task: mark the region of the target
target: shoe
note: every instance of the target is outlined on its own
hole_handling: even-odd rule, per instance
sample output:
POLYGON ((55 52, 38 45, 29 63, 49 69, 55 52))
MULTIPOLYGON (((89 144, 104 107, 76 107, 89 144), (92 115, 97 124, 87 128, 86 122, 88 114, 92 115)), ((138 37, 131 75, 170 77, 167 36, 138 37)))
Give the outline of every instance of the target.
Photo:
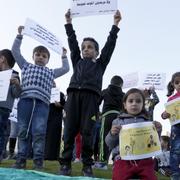
POLYGON ((15 165, 14 163, 11 167, 13 168, 20 169, 25 169, 26 167, 26 160, 24 159, 17 159, 15 163, 15 165))
POLYGON ((39 159, 41 160, 38 159, 33 161, 34 165, 33 164, 33 169, 39 171, 37 170, 42 170, 44 168, 43 165, 43 160, 39 159))
POLYGON ((77 163, 78 163, 82 161, 78 158, 77 158, 72 162, 77 163))
POLYGON ((83 166, 82 171, 83 176, 90 177, 94 177, 93 173, 92 168, 91 166, 83 166))
POLYGON ((16 154, 12 153, 14 154, 9 154, 7 158, 5 159, 8 160, 16 160, 17 157, 16 154))
POLYGON ((97 162, 91 167, 96 169, 107 170, 108 168, 107 163, 103 162, 97 162))
POLYGON ((72 175, 71 174, 72 168, 71 170, 71 165, 61 165, 59 175, 68 176, 72 175))

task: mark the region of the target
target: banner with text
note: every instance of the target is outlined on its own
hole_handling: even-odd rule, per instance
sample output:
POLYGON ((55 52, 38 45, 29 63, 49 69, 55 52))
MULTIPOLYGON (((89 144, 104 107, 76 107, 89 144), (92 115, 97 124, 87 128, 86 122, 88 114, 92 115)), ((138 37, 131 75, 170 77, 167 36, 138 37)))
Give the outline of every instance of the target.
POLYGON ((71 0, 71 11, 72 17, 85 16, 93 15, 108 14, 114 13, 117 9, 118 5, 117 0, 71 0))
POLYGON ((60 40, 52 33, 45 28, 40 25, 34 21, 28 18, 27 18, 25 23, 25 27, 22 33, 34 39, 43 44, 52 50, 59 54, 62 54, 62 44, 60 40))
POLYGON ((156 129, 152 122, 144 122, 140 123, 136 123, 125 125, 123 125, 119 135, 119 141, 120 141, 119 145, 120 155, 123 160, 135 160, 147 158, 152 157, 161 153, 161 147, 158 134, 156 129))

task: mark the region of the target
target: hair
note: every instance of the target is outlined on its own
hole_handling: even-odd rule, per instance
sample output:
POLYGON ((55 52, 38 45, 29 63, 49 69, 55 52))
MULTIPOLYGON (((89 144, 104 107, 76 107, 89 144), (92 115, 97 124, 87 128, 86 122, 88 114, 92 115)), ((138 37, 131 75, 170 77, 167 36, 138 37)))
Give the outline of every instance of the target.
POLYGON ((160 137, 162 140, 168 144, 167 146, 169 151, 170 147, 170 137, 165 135, 164 135, 160 137))
POLYGON ((14 67, 15 61, 14 56, 13 58, 12 52, 8 49, 4 49, 0 51, 0 57, 3 56, 6 58, 8 66, 9 65, 12 69, 14 67))
POLYGON ((50 54, 49 50, 45 47, 40 45, 40 46, 35 47, 33 50, 33 56, 35 52, 41 52, 49 54, 48 55, 48 60, 50 58, 50 54))
POLYGON ((173 74, 170 82, 168 83, 167 88, 168 94, 167 92, 167 97, 171 96, 172 95, 174 91, 174 87, 173 83, 174 83, 176 77, 180 77, 180 72, 177 72, 173 74))
POLYGON ((99 54, 99 46, 98 42, 93 38, 91 37, 87 37, 83 39, 83 43, 85 41, 90 41, 94 43, 95 49, 99 54))
MULTIPOLYGON (((145 108, 145 97, 142 91, 142 90, 135 88, 131 88, 131 89, 127 91, 123 97, 123 103, 125 103, 126 102, 129 95, 135 93, 137 93, 141 95, 143 100, 143 104, 142 111, 139 113, 146 115, 144 116, 148 117, 148 114, 145 108)), ((123 105, 123 111, 127 113, 126 109, 125 109, 123 105)))
POLYGON ((116 75, 114 76, 113 76, 110 82, 111 85, 117 86, 121 87, 123 83, 123 80, 120 76, 116 75))

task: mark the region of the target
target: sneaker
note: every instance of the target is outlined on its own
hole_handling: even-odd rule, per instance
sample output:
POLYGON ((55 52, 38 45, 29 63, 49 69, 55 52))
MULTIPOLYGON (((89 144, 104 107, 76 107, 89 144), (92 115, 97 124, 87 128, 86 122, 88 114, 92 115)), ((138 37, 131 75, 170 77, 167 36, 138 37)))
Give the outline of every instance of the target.
POLYGON ((7 158, 5 159, 8 160, 16 160, 17 157, 16 154, 12 153, 14 154, 9 154, 7 158))
POLYGON ((82 161, 78 158, 77 158, 72 162, 77 163, 78 163, 82 161))
POLYGON ((34 163, 33 168, 35 170, 42 170, 43 168, 43 160, 39 159, 41 160, 38 159, 36 160, 34 160, 33 163, 34 163))
POLYGON ((90 177, 94 177, 93 173, 92 168, 91 166, 83 166, 82 171, 83 176, 90 177))
POLYGON ((24 159, 17 159, 15 163, 15 165, 14 163, 11 167, 13 168, 20 169, 25 169, 26 167, 26 160, 24 159))
POLYGON ((71 174, 72 168, 71 170, 71 165, 61 165, 59 175, 68 176, 72 175, 71 174))
POLYGON ((92 167, 96 169, 107 170, 108 168, 107 163, 103 162, 96 162, 92 167))

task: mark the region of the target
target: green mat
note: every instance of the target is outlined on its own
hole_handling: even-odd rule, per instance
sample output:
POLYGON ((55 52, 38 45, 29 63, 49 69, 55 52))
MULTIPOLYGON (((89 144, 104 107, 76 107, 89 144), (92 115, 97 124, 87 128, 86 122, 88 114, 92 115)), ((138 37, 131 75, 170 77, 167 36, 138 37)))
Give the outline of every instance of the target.
POLYGON ((106 179, 83 177, 71 177, 56 175, 46 173, 37 171, 29 170, 21 170, 9 168, 0 168, 0 180, 45 180, 43 179, 52 180, 104 180, 106 179))

